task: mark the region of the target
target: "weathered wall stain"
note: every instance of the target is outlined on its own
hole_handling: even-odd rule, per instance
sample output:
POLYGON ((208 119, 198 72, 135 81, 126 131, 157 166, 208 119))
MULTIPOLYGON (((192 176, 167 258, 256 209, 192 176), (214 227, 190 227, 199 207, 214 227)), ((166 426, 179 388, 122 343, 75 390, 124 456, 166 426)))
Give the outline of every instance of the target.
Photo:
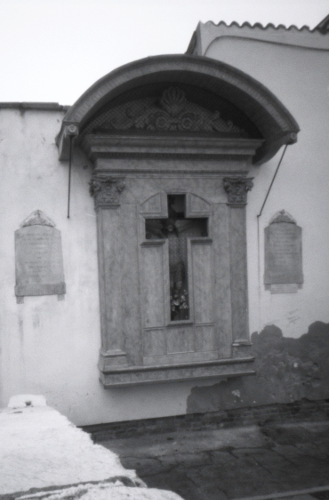
POLYGON ((252 352, 256 359, 255 364, 257 375, 225 380, 214 385, 193 388, 187 402, 187 413, 194 413, 278 403, 287 403, 300 400, 304 398, 311 400, 324 399, 329 398, 329 325, 321 322, 315 322, 309 328, 308 332, 297 339, 283 337, 281 330, 274 325, 265 327, 263 331, 252 335, 252 352))

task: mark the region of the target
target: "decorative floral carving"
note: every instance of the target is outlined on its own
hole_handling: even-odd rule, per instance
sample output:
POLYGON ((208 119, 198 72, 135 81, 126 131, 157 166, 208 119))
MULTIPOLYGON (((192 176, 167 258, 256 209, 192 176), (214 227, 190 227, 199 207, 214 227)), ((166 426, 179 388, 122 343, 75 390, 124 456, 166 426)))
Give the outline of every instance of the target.
POLYGON ((125 189, 125 184, 122 179, 107 177, 105 178, 95 178, 90 181, 90 194, 94 196, 95 202, 95 208, 97 209, 100 207, 106 208, 109 207, 116 207, 120 205, 120 193, 125 189))
POLYGON ((251 190, 253 186, 253 178, 237 177, 232 177, 228 178, 224 178, 223 181, 224 189, 228 196, 228 203, 234 205, 245 205, 247 202, 247 192, 251 190))
POLYGON ((218 111, 212 112, 195 103, 188 101, 183 90, 178 87, 171 87, 166 89, 158 100, 149 98, 142 100, 131 101, 110 110, 95 119, 88 127, 85 132, 95 131, 120 130, 127 130, 132 129, 162 132, 215 132, 242 136, 246 136, 245 132, 230 121, 223 119, 218 111))

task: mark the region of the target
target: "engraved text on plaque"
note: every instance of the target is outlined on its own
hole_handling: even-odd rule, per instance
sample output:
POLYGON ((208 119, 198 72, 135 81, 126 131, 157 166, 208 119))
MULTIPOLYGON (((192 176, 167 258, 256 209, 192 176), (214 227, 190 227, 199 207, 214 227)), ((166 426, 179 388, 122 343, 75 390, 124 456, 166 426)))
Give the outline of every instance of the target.
POLYGON ((271 221, 269 226, 265 229, 265 274, 264 279, 266 287, 274 293, 297 291, 297 286, 300 287, 303 282, 302 261, 302 241, 301 236, 302 230, 286 212, 282 211, 271 221), (293 287, 288 287, 283 285, 296 285, 293 287))
POLYGON ((61 295, 65 293, 65 289, 60 231, 55 228, 51 220, 46 217, 41 211, 36 211, 24 221, 20 229, 15 232, 16 277, 16 283, 15 292, 17 297, 37 295, 61 295))

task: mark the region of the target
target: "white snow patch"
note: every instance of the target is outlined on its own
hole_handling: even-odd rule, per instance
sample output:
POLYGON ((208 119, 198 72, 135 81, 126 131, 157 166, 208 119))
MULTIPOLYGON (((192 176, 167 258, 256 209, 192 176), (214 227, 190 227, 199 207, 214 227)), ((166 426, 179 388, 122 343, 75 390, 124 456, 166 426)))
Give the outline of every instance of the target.
POLYGON ((20 396, 11 401, 11 407, 0 412, 0 494, 6 494, 19 491, 27 491, 31 488, 42 488, 52 486, 70 485, 90 481, 101 481, 116 476, 123 476, 129 478, 138 483, 135 471, 124 469, 117 455, 101 446, 94 444, 88 434, 77 428, 65 417, 50 407, 26 405, 26 401, 31 401, 30 396, 20 396), (23 406, 18 406, 19 402, 24 402, 23 406))
POLYGON ((37 500, 42 498, 42 500, 71 500, 75 498, 80 500, 164 500, 182 500, 180 496, 172 492, 163 490, 142 488, 134 488, 118 485, 92 485, 88 484, 75 487, 66 488, 62 490, 52 491, 45 494, 45 492, 35 494, 31 494, 15 497, 19 500, 37 500))
POLYGON ((41 395, 17 395, 12 397, 11 396, 8 406, 10 408, 24 408, 27 406, 31 406, 35 407, 40 406, 45 406, 47 405, 45 397, 41 395))
POLYGON ((8 495, 15 493, 16 500, 125 500, 182 500, 177 494, 168 491, 146 488, 142 480, 137 477, 135 471, 123 469, 117 455, 104 447, 94 444, 88 434, 75 427, 67 418, 48 406, 43 396, 22 395, 11 398, 8 408, 0 413, 0 495, 8 495), (36 493, 28 493, 32 488, 43 490, 36 493))

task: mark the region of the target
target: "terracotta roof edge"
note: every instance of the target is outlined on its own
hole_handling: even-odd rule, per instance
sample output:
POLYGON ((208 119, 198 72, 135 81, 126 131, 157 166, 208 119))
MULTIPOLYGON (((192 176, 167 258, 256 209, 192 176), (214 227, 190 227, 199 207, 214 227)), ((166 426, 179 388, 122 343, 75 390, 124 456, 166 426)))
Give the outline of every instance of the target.
POLYGON ((269 29, 279 31, 279 30, 290 31, 306 32, 312 33, 316 32, 324 35, 328 33, 320 30, 321 23, 312 29, 306 25, 299 27, 295 25, 286 26, 283 24, 275 25, 272 23, 268 23, 265 25, 259 22, 255 22, 254 25, 247 21, 240 24, 238 22, 234 21, 230 23, 226 23, 225 21, 220 21, 216 23, 210 20, 206 22, 200 24, 207 25, 211 24, 216 27, 224 26, 228 28, 234 27, 244 29, 242 28, 255 29, 259 29, 265 31, 269 29))

